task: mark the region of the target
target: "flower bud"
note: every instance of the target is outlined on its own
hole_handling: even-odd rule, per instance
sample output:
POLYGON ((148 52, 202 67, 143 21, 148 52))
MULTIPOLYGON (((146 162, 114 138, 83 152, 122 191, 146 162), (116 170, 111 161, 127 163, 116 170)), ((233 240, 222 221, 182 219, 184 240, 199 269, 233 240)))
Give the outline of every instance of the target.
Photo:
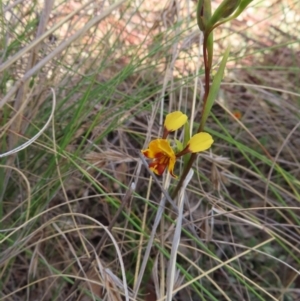
POLYGON ((209 21, 209 26, 211 27, 219 21, 230 16, 239 6, 241 2, 241 0, 224 0, 218 7, 215 11, 209 21))
POLYGON ((198 1, 197 10, 197 20, 199 28, 202 32, 204 32, 206 28, 206 26, 210 18, 212 13, 211 10, 211 0, 200 0, 198 1))

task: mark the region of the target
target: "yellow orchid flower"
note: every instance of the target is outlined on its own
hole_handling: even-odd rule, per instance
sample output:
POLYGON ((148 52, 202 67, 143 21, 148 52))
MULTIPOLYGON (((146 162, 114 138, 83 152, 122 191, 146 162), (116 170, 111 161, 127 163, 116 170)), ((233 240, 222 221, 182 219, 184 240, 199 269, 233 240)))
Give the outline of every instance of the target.
POLYGON ((176 156, 167 139, 155 139, 149 143, 148 149, 142 151, 142 152, 146 158, 153 159, 153 160, 149 165, 150 170, 152 170, 155 174, 160 175, 162 175, 168 165, 168 170, 171 175, 171 176, 176 177, 173 172, 174 167, 176 160, 176 156))
POLYGON ((195 153, 203 151, 209 149, 214 142, 211 135, 207 133, 203 132, 195 134, 188 142, 186 146, 183 150, 176 154, 172 148, 168 140, 165 139, 169 133, 174 131, 178 129, 182 126, 187 122, 187 116, 179 111, 174 111, 176 112, 169 113, 166 117, 164 125, 164 133, 162 139, 156 139, 151 141, 147 149, 141 151, 145 157, 153 160, 149 163, 149 167, 154 173, 161 176, 168 166, 168 170, 171 175, 176 178, 173 172, 176 161, 177 158, 182 156, 188 153, 195 153))
POLYGON ((148 149, 142 151, 145 157, 154 160, 149 164, 149 168, 157 175, 162 175, 167 166, 169 172, 172 176, 176 178, 173 172, 176 161, 177 158, 182 156, 188 153, 194 153, 204 151, 210 148, 214 141, 209 133, 201 132, 201 133, 195 134, 189 141, 186 147, 182 151, 177 154, 176 155, 170 145, 169 141, 165 139, 155 139, 149 143, 148 149))

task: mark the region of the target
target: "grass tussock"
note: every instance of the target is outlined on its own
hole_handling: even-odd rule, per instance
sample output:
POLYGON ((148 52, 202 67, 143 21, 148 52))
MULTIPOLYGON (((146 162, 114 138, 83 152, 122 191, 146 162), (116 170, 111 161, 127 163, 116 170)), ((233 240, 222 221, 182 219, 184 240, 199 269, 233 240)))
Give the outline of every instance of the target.
MULTIPOLYGON (((140 153, 150 141, 162 135, 163 118, 170 111, 181 110, 189 116, 195 111, 194 128, 198 128, 202 103, 204 71, 201 50, 202 39, 196 22, 194 1, 64 1, 4 1, 0 2, 0 283, 0 300, 165 300, 261 300, 300 301, 300 219, 299 212, 300 190, 300 133, 299 129, 300 105, 300 59, 298 30, 300 17, 298 1, 254 1, 237 19, 218 28, 215 32, 214 58, 213 67, 217 68, 227 45, 231 44, 230 56, 219 94, 205 128, 216 140, 210 150, 199 155, 193 167, 194 174, 174 201, 169 197, 177 182, 168 176, 152 178, 140 153)), ((183 168, 183 162, 176 163, 175 173, 179 175, 183 168)), ((178 130, 177 139, 182 138, 183 132, 178 130)), ((221 1, 212 1, 213 9, 221 1)))

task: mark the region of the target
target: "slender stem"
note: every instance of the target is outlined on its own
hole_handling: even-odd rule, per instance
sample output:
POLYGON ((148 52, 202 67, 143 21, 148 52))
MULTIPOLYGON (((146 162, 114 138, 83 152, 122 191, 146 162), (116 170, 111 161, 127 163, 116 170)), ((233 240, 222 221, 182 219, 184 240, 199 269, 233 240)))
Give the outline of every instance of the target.
MULTIPOLYGON (((203 113, 205 109, 206 104, 210 88, 210 68, 211 66, 209 65, 207 51, 207 43, 209 34, 204 34, 203 47, 203 55, 205 71, 205 89, 203 99, 203 107, 201 116, 203 113)), ((201 129, 199 126, 198 132, 199 132, 204 129, 201 129)))
MULTIPOLYGON (((205 109, 209 92, 210 88, 210 70, 211 66, 210 66, 208 61, 207 46, 207 42, 210 31, 208 34, 204 33, 203 48, 203 55, 205 71, 205 89, 203 99, 203 106, 201 116, 203 116, 203 113, 205 109)), ((175 199, 190 169, 191 169, 194 162, 197 156, 196 153, 192 153, 190 158, 184 170, 176 187, 172 194, 172 199, 175 199)), ((201 121, 197 132, 199 133, 203 131, 204 125, 201 121)))

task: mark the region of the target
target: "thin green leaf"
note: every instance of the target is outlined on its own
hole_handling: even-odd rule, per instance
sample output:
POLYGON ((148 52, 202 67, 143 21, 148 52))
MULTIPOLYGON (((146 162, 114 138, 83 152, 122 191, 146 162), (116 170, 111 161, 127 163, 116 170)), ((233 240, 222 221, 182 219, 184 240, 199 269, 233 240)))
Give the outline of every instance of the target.
POLYGON ((207 119, 209 115, 213 104, 218 94, 222 79, 223 79, 224 73, 230 50, 229 46, 226 50, 217 72, 214 78, 207 98, 206 103, 203 114, 201 119, 200 128, 201 129, 203 129, 207 119))
MULTIPOLYGON (((184 126, 184 138, 183 147, 184 149, 187 145, 189 141, 191 136, 190 135, 190 125, 188 121, 187 121, 184 126)), ((184 168, 185 168, 190 158, 190 154, 188 154, 183 156, 184 168)))
POLYGON ((207 30, 210 30, 213 26, 216 23, 222 19, 229 17, 235 10, 239 7, 241 0, 224 0, 218 7, 215 11, 214 13, 207 24, 207 30))
POLYGON ((253 0, 242 0, 240 4, 234 14, 224 19, 220 22, 216 24, 216 27, 227 22, 237 18, 246 8, 253 0))

